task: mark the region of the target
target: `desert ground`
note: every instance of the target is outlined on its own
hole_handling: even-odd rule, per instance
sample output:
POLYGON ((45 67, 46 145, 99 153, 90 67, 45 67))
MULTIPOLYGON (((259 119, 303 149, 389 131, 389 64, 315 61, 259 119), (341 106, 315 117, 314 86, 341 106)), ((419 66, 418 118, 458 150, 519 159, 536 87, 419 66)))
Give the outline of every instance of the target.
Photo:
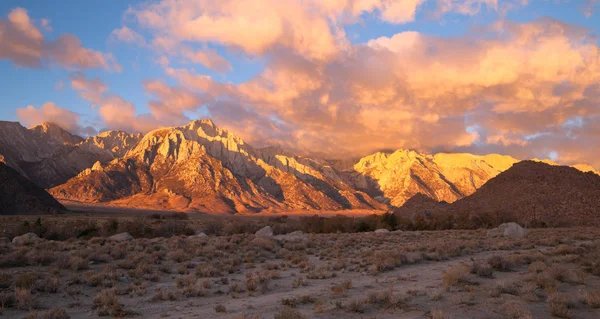
POLYGON ((242 217, 237 219, 200 215, 188 217, 155 214, 147 217, 84 212, 67 216, 16 216, 0 218, 0 227, 8 238, 30 231, 44 234, 45 239, 34 239, 20 244, 0 243, 0 318, 82 318, 107 317, 182 318, 534 318, 600 318, 600 228, 561 228, 529 229, 525 238, 508 238, 501 235, 489 235, 486 229, 466 230, 367 232, 346 232, 310 233, 305 222, 287 218, 242 217), (274 235, 257 236, 253 232, 266 224, 272 225, 274 235), (126 231, 134 237, 118 240, 112 235, 126 231), (289 234, 300 227, 306 231, 289 234))

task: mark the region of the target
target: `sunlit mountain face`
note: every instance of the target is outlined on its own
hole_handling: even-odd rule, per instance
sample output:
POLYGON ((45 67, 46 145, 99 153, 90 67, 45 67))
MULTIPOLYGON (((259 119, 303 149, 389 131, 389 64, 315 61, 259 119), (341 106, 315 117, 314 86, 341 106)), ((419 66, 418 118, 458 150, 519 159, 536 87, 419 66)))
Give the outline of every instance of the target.
POLYGON ((597 1, 563 1, 557 2, 481 0, 453 1, 418 0, 414 1, 272 1, 165 1, 76 2, 61 5, 32 1, 0 3, 0 84, 2 96, 1 120, 20 121, 26 128, 50 121, 74 135, 85 137, 108 131, 144 134, 158 128, 184 126, 196 119, 210 118, 256 148, 280 147, 297 155, 340 160, 357 159, 382 150, 412 149, 424 154, 442 153, 503 154, 521 159, 538 158, 569 165, 583 163, 600 168, 599 145, 600 57, 596 35, 600 27, 597 1))

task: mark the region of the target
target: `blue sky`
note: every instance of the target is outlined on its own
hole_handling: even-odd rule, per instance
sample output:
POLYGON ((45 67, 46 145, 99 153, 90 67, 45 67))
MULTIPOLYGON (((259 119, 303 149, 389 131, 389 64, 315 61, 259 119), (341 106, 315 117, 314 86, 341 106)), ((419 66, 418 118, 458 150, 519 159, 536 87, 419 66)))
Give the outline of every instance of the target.
MULTIPOLYGON (((154 8, 141 1, 20 1, 10 0, 0 2, 0 18, 6 25, 10 13, 17 8, 25 9, 34 26, 42 32, 45 44, 55 41, 63 34, 72 34, 81 41, 81 46, 106 57, 110 54, 122 68, 120 71, 106 67, 92 67, 76 62, 60 62, 58 57, 42 57, 42 67, 19 64, 10 53, 0 54, 1 89, 0 120, 25 121, 17 116, 17 109, 32 105, 36 110, 49 101, 80 116, 75 125, 100 130, 107 128, 127 129, 126 121, 112 121, 99 113, 111 94, 133 105, 135 114, 128 114, 132 121, 141 121, 140 115, 149 114, 152 119, 151 124, 131 126, 131 130, 159 125, 179 124, 198 116, 211 116, 248 139, 261 139, 283 144, 300 136, 312 141, 303 148, 322 147, 320 143, 335 142, 345 134, 341 118, 358 119, 366 135, 375 128, 394 127, 390 120, 382 119, 372 128, 369 123, 380 112, 395 107, 394 117, 401 111, 408 118, 438 118, 437 122, 427 128, 428 121, 414 122, 406 136, 396 132, 388 132, 393 140, 371 148, 405 147, 429 150, 463 149, 476 152, 501 151, 527 156, 536 152, 544 154, 566 154, 547 140, 547 133, 558 134, 553 141, 562 140, 567 134, 559 131, 560 123, 546 123, 530 132, 521 128, 492 128, 482 123, 466 123, 491 103, 514 103, 514 96, 500 102, 496 92, 489 96, 480 95, 500 90, 498 83, 486 87, 478 97, 469 97, 469 101, 482 100, 488 101, 456 113, 444 105, 444 112, 431 109, 443 104, 441 100, 419 103, 432 95, 420 96, 422 90, 411 91, 410 98, 379 105, 354 97, 332 103, 331 98, 343 93, 348 84, 328 83, 329 93, 322 87, 304 96, 294 96, 292 100, 281 101, 284 85, 269 77, 292 65, 284 63, 285 67, 272 64, 274 60, 289 61, 296 55, 331 80, 337 77, 326 72, 341 72, 337 67, 352 58, 355 50, 365 50, 364 44, 371 40, 414 31, 431 46, 443 45, 441 56, 454 56, 462 49, 426 36, 434 36, 458 42, 471 40, 475 29, 502 21, 514 23, 524 28, 545 17, 568 25, 573 28, 584 28, 589 35, 595 36, 600 28, 596 5, 588 1, 530 1, 524 6, 521 1, 480 0, 456 1, 446 10, 440 9, 438 1, 422 1, 410 12, 393 12, 402 15, 402 20, 386 18, 386 5, 366 9, 348 22, 339 23, 327 17, 318 17, 321 7, 306 11, 329 24, 329 30, 314 29, 311 34, 302 34, 303 21, 288 14, 285 8, 272 8, 279 19, 297 27, 257 49, 237 38, 235 29, 222 31, 219 38, 209 30, 179 30, 180 25, 164 13, 182 8, 169 8, 167 2, 154 1, 154 8), (216 84, 231 83, 236 89, 235 93, 200 92, 192 84, 184 83, 181 77, 167 74, 169 69, 186 71, 195 75, 206 75, 216 84), (212 52, 232 65, 230 71, 220 72, 182 55, 185 45, 196 52, 212 52), (319 43, 310 43, 317 32, 331 32, 333 37, 343 38, 336 45, 334 58, 316 60, 308 55, 319 50, 319 43), (89 80, 100 79, 108 89, 92 100, 71 85, 71 76, 79 71, 89 80), (338 112, 328 123, 306 123, 299 112, 315 101, 317 95, 329 105, 313 112, 338 112), (453 127, 458 120, 459 124, 448 143, 430 142, 427 136, 438 127, 453 127), (125 27, 139 35, 146 44, 140 45, 117 39, 110 34, 125 27), (160 95, 144 86, 149 81, 158 81, 170 89, 170 96, 160 95), (198 97, 198 105, 173 106, 181 100, 168 100, 186 93, 198 97), (143 13, 157 13, 167 24, 152 23, 142 20, 143 13), (154 41, 163 37, 175 42, 167 49, 157 49, 154 41), (340 105, 352 110, 354 102, 355 108, 372 112, 341 114, 340 105), (263 89, 274 97, 260 99, 251 95, 263 89), (324 128, 329 138, 325 139, 313 132, 315 127, 324 128), (157 100, 164 104, 159 110, 149 108, 148 103, 157 100), (471 142, 464 145, 462 134, 478 135, 471 142), (269 130, 251 127, 248 123, 267 125, 269 130), (460 8, 466 2, 472 3, 468 13, 460 8), (42 27, 42 19, 48 19, 51 30, 42 27), (544 137, 533 144, 531 136, 544 137), (471 127, 483 128, 475 133, 471 127), (170 113, 168 120, 159 118, 170 113), (160 58, 166 59, 167 63, 159 63, 160 58), (592 8, 586 15, 585 8, 592 8)), ((581 127, 596 122, 596 117, 587 110, 572 111, 580 118, 581 127)), ((210 2, 198 0, 196 16, 209 16, 210 2)), ((402 79, 397 83, 409 83, 401 89, 395 84, 398 93, 415 89, 415 79, 402 79)), ((333 12, 339 21, 348 16, 347 7, 333 12)), ((292 75, 285 91, 300 83, 292 75)), ((592 83, 582 84, 581 92, 590 92, 592 83)), ((475 39, 476 47, 492 45, 482 40, 475 39)), ((419 61, 413 64, 431 67, 433 62, 419 61)), ((245 12, 234 11, 226 13, 235 18, 245 12)), ((28 119, 43 119, 45 115, 40 112, 28 119)), ((454 61, 438 61, 455 69, 454 61)), ((499 41, 503 35, 485 33, 499 41)), ((540 103, 546 103, 548 99, 535 95, 540 103)), ((215 4, 215 11, 228 10, 215 4)), ((598 141, 585 136, 586 143, 598 141)), ((543 88, 537 87, 531 91, 542 92, 543 88)), ((570 104, 584 103, 580 98, 570 104)), ((560 112, 549 112, 556 118, 560 112)), ((256 2, 265 3, 270 9, 268 0, 256 2)), ((561 81, 569 81, 565 74, 561 81)), ((560 70, 561 77, 568 71, 560 70)))

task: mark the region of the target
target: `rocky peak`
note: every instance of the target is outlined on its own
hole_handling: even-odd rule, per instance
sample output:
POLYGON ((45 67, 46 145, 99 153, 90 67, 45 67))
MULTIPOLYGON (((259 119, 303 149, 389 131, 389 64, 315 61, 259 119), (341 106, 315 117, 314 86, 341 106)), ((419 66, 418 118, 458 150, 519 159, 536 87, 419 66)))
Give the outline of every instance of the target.
POLYGON ((29 129, 35 137, 41 140, 58 145, 64 145, 62 144, 73 145, 78 144, 84 140, 81 136, 74 135, 60 127, 60 126, 54 123, 48 122, 44 122, 44 123, 34 126, 29 129))

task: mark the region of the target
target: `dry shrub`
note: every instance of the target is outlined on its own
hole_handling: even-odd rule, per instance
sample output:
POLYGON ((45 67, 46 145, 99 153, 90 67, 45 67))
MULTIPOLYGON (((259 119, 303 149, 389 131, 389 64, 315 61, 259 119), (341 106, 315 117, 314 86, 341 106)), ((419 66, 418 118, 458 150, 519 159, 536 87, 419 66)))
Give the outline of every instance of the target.
POLYGON ((277 245, 275 241, 273 239, 261 237, 257 237, 250 242, 253 246, 266 250, 271 251, 275 251, 277 245))
POLYGON ((18 275, 15 281, 15 286, 19 288, 32 288, 35 282, 38 278, 38 274, 31 272, 25 272, 19 275, 18 275))
POLYGON ((493 276, 493 269, 489 264, 485 264, 480 262, 474 262, 471 266, 470 271, 471 273, 476 275, 480 277, 488 278, 492 278, 493 276))
POLYGON ((595 291, 587 290, 589 291, 584 291, 582 295, 584 303, 593 308, 600 308, 600 291, 594 290, 595 291))
POLYGON ((362 313, 364 313, 366 309, 366 303, 365 299, 361 298, 356 298, 351 300, 350 300, 346 306, 346 309, 351 312, 362 313))
POLYGON ((460 265, 449 269, 443 274, 442 279, 445 289, 449 289, 450 287, 464 284, 469 283, 469 279, 470 269, 464 265, 460 265))
POLYGON ((306 317, 298 311, 294 309, 289 307, 285 307, 275 314, 274 319, 305 319, 306 317))
POLYGON ((5 289, 9 288, 12 283, 13 277, 11 274, 4 272, 0 272, 0 289, 5 289))
POLYGON ((101 316, 122 317, 127 315, 127 311, 123 308, 118 298, 114 289, 108 289, 102 291, 94 298, 93 303, 93 309, 97 310, 97 315, 101 316))
POLYGON ((27 319, 69 319, 70 317, 66 311, 67 310, 65 310, 61 308, 53 308, 55 309, 45 310, 47 311, 36 312, 32 313, 25 318, 27 319))
POLYGON ((574 305, 572 301, 569 296, 563 293, 554 293, 549 296, 547 301, 547 305, 548 309, 552 315, 561 318, 571 318, 572 314, 570 310, 574 305))
POLYGON ((227 312, 227 310, 225 306, 220 304, 217 304, 214 309, 215 309, 215 312, 219 313, 223 313, 227 312))
POLYGON ((540 261, 534 261, 536 262, 532 262, 528 267, 528 271, 532 273, 540 273, 547 269, 548 268, 546 264, 544 262, 540 261))
POLYGON ((17 308, 23 310, 30 310, 34 308, 36 306, 32 296, 31 291, 29 288, 21 288, 17 287, 16 289, 15 287, 14 297, 16 304, 17 308))
POLYGON ((505 314, 507 318, 518 319, 533 319, 532 313, 522 304, 518 302, 514 301, 509 301, 502 306, 502 310, 504 314, 505 314))
POLYGON ((447 319, 449 318, 443 311, 439 309, 434 309, 436 310, 432 310, 429 315, 431 319, 447 319))
POLYGON ((504 272, 512 270, 513 266, 514 266, 510 261, 505 258, 501 256, 493 256, 488 259, 488 264, 495 270, 504 272))
POLYGON ((16 301, 15 299, 15 295, 9 291, 3 291, 1 292, 0 293, 0 315, 3 313, 4 309, 9 308, 15 306, 16 301))

